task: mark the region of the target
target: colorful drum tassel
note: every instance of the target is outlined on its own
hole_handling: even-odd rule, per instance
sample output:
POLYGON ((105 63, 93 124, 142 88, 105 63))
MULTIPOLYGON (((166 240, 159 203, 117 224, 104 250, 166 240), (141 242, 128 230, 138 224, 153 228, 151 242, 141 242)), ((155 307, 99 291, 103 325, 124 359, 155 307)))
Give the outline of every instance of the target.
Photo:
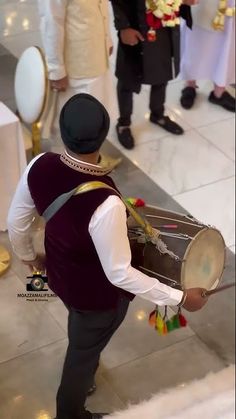
POLYGON ((171 331, 179 329, 183 327, 186 327, 187 323, 187 321, 183 315, 180 308, 179 307, 178 313, 174 315, 169 319, 168 320, 167 313, 167 306, 165 306, 165 313, 163 317, 158 307, 156 307, 156 309, 150 313, 149 318, 149 322, 150 326, 155 327, 155 328, 160 335, 165 335, 171 332, 171 331))
POLYGON ((156 319, 156 328, 157 332, 161 335, 163 335, 164 325, 165 324, 162 317, 160 313, 158 312, 156 319))
POLYGON ((128 203, 134 207, 141 207, 145 206, 145 202, 140 198, 135 198, 129 197, 125 199, 127 203, 128 203))
POLYGON ((179 317, 179 322, 181 327, 185 327, 187 326, 187 322, 186 318, 182 315, 180 308, 178 313, 179 317))
POLYGON ((150 326, 154 326, 155 328, 156 322, 156 317, 157 313, 156 315, 156 310, 155 310, 151 312, 149 316, 149 324, 150 326))

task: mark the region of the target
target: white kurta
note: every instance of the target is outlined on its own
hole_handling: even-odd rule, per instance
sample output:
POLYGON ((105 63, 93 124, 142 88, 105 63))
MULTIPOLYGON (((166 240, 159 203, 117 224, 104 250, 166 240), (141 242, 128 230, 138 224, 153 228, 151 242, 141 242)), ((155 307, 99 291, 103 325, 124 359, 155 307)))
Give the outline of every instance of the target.
MULTIPOLYGON (((210 80, 219 86, 227 86, 227 85, 235 82, 235 47, 234 43, 235 37, 235 18, 231 17, 225 17, 225 28, 223 32, 219 31, 211 30, 209 25, 209 30, 202 26, 194 24, 194 12, 193 14, 193 28, 191 31, 184 22, 181 27, 181 63, 180 78, 186 80, 210 80)), ((233 1, 228 2, 228 6, 233 6, 233 1)), ((200 7, 200 4, 194 7, 200 7)), ((211 21, 211 17, 209 17, 209 22, 211 21)), ((199 0, 202 1, 210 1, 208 0, 199 0)))

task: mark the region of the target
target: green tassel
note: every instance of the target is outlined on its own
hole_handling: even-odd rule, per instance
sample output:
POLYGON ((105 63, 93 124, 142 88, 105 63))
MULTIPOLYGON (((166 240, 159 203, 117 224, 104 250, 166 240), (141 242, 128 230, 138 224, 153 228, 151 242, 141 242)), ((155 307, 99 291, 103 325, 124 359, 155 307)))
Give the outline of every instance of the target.
POLYGON ((176 329, 180 328, 179 318, 178 314, 177 314, 173 316, 172 319, 173 328, 176 329))
POLYGON ((166 322, 167 331, 170 332, 174 330, 174 326, 172 320, 173 319, 168 319, 166 322))

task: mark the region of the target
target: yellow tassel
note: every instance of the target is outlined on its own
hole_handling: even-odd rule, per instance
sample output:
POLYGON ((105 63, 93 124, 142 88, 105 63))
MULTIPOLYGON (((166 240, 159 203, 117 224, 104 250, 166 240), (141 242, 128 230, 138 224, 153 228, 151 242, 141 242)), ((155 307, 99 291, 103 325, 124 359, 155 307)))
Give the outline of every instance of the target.
POLYGON ((157 332, 161 335, 163 334, 164 324, 164 322, 160 314, 158 312, 156 320, 156 328, 157 332))

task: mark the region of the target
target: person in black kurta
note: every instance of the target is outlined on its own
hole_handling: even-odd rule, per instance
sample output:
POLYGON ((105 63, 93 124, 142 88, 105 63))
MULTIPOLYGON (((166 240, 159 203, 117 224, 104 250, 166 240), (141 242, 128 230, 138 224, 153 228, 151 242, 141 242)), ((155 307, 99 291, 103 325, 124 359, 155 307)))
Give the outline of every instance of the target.
MULTIPOLYGON (((116 67, 116 77, 118 78, 117 91, 120 115, 116 129, 119 141, 125 148, 130 149, 134 147, 134 139, 130 130, 131 118, 133 107, 133 92, 140 93, 142 83, 151 85, 150 98, 150 121, 162 127, 167 131, 178 135, 183 133, 183 129, 168 117, 164 115, 164 107, 167 82, 177 75, 179 71, 179 58, 180 42, 179 27, 169 28, 161 28, 156 31, 156 40, 152 42, 147 41, 147 33, 149 28, 146 22, 146 11, 145 0, 111 0, 115 19, 115 26, 118 32, 119 42, 118 47, 116 67)), ((181 14, 186 18, 189 25, 191 25, 190 7, 183 5, 181 14)))

